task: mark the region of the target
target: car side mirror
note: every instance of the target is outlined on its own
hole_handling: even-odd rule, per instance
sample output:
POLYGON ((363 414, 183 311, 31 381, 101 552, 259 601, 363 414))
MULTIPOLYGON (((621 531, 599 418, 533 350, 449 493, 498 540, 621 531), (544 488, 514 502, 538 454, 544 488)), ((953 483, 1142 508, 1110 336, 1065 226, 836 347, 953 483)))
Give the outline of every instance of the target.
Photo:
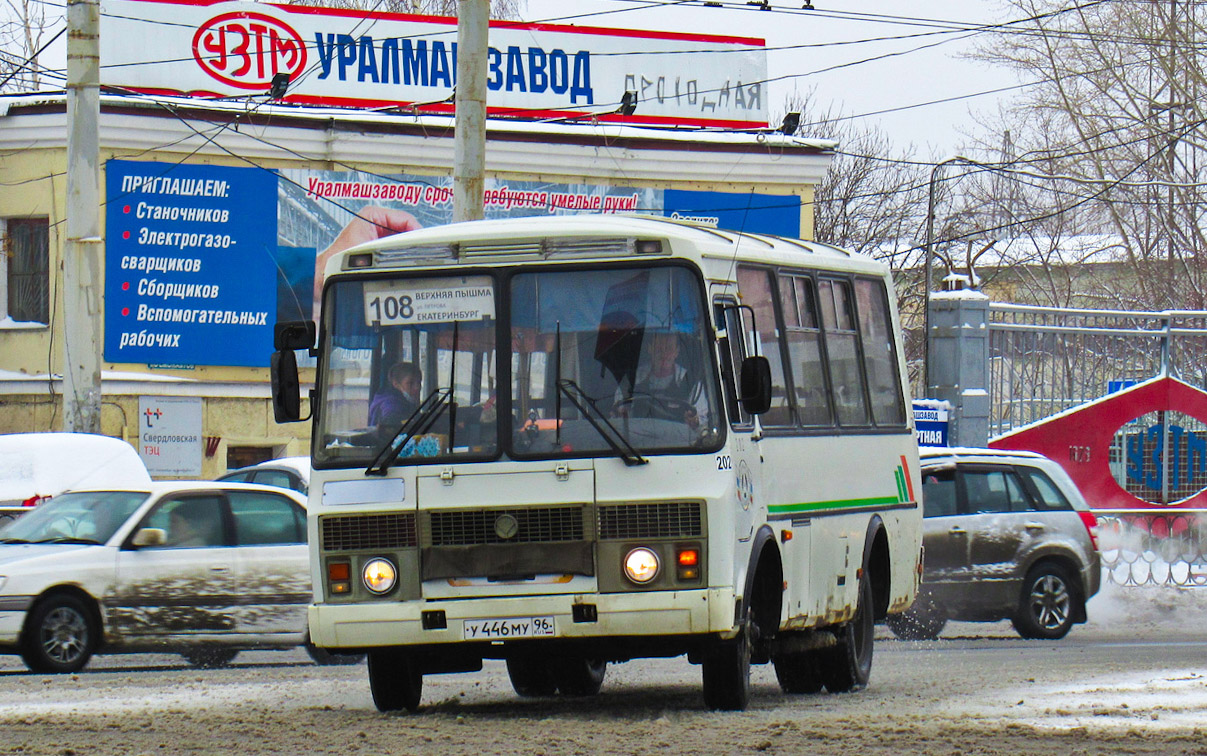
POLYGON ((756 415, 764 413, 770 409, 772 394, 772 382, 770 364, 766 357, 759 355, 744 358, 741 366, 740 385, 740 401, 744 410, 749 414, 756 415))
POLYGON ((270 360, 271 395, 275 421, 279 423, 296 422, 302 420, 300 402, 300 385, 296 357, 293 350, 302 349, 312 350, 315 342, 316 329, 313 321, 291 321, 274 324, 274 352, 270 360))
POLYGON ((133 546, 141 548, 144 547, 157 547, 165 545, 166 541, 166 532, 160 528, 141 528, 135 534, 131 542, 133 546))

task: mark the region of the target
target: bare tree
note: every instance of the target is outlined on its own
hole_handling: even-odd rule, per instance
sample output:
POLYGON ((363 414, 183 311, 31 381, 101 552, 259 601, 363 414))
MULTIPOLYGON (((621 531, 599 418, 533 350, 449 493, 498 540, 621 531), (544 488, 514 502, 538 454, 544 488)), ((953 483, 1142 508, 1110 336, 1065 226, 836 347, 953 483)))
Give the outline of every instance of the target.
MULTIPOLYGON (((1016 69, 1023 81, 1034 82, 1014 105, 1009 119, 1022 152, 1009 169, 1037 169, 1071 177, 1064 182, 1031 183, 1022 206, 1036 221, 1016 226, 1016 235, 1052 241, 1054 226, 1064 238, 1100 233, 1128 274, 1114 276, 1109 290, 1093 281, 1080 281, 1082 297, 1115 297, 1115 303, 1146 309, 1207 307, 1207 197, 1203 196, 1207 181, 1207 129, 1198 104, 1204 83, 1204 3, 1184 0, 1128 0, 1122 3, 1087 0, 1005 0, 1016 16, 1031 18, 1033 23, 1011 27, 980 48, 978 57, 1016 69)), ((1055 280, 1050 278, 1047 292, 1056 300, 1055 280)))
POLYGON ((3 0, 0 10, 0 92, 37 91, 43 84, 43 75, 38 60, 38 54, 44 44, 49 40, 51 31, 65 23, 63 14, 54 6, 35 0, 3 0))
MULTIPOLYGON (((299 4, 372 11, 432 15, 456 16, 458 0, 290 0, 289 4, 299 4)), ((516 20, 526 8, 526 0, 491 0, 491 18, 516 20)))

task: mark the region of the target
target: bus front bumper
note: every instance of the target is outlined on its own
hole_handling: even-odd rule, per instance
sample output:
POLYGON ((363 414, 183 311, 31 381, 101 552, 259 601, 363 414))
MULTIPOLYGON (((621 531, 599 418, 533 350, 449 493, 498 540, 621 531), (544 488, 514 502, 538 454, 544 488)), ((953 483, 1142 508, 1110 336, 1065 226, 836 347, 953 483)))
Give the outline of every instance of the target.
POLYGON ((733 632, 735 613, 735 596, 730 588, 689 591, 513 597, 447 601, 371 602, 340 604, 312 604, 309 608, 309 624, 312 641, 318 647, 359 649, 388 646, 535 639, 585 639, 627 636, 674 636, 733 632), (511 626, 523 626, 523 619, 552 620, 553 633, 520 637, 481 636, 483 626, 492 626, 491 620, 514 620, 511 626), (430 627, 442 620, 444 627, 430 627))

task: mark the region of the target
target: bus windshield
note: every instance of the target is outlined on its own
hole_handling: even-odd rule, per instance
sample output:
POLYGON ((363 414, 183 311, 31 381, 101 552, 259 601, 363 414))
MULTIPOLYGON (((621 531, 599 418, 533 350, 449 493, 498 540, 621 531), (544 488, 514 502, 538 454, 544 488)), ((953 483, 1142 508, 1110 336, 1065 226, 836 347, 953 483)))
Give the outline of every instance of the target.
POLYGON ((398 450, 396 464, 483 460, 505 456, 516 459, 618 456, 635 463, 641 455, 712 450, 720 442, 718 398, 701 278, 684 265, 514 269, 504 271, 345 279, 329 286, 323 308, 324 356, 319 378, 319 407, 314 459, 317 466, 367 465, 386 447, 398 450))

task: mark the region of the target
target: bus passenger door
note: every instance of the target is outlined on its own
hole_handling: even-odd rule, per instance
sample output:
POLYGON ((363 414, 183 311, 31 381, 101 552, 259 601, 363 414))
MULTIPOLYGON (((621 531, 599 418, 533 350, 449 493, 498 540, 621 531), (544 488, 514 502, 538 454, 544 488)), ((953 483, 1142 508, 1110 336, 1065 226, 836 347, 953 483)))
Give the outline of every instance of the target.
MULTIPOLYGON (((766 508, 766 503, 760 501, 759 493, 762 489, 762 459, 757 447, 753 417, 744 411, 738 399, 740 388, 738 382, 742 361, 748 355, 743 338, 744 330, 739 308, 731 295, 715 295, 719 287, 714 287, 714 321, 718 334, 717 345, 719 354, 726 418, 730 425, 729 444, 718 453, 717 465, 720 470, 730 469, 734 477, 735 495, 735 531, 738 542, 748 542, 752 538, 756 522, 763 519, 758 512, 766 508)), ((744 569, 745 565, 735 565, 735 569, 744 569)))

